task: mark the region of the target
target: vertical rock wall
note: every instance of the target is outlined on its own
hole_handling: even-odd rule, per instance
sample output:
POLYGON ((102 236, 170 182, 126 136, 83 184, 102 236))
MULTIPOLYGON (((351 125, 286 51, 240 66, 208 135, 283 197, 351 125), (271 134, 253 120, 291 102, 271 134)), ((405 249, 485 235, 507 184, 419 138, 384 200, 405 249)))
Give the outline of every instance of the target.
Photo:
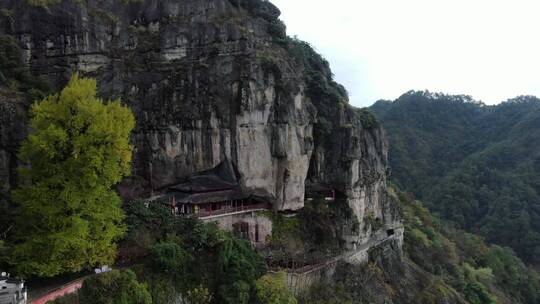
POLYGON ((120 187, 123 196, 129 198, 149 194, 150 189, 158 189, 168 186, 193 173, 214 167, 226 158, 231 159, 237 168, 241 184, 246 190, 269 198, 279 210, 300 208, 303 204, 304 184, 311 154, 313 110, 311 104, 305 100, 301 75, 297 75, 295 64, 267 33, 280 12, 269 3, 263 3, 256 16, 226 0, 138 1, 127 4, 122 1, 86 1, 82 4, 70 1, 47 7, 30 7, 24 1, 2 0, 2 8, 11 13, 4 19, 2 32, 13 35, 20 41, 26 63, 35 75, 44 76, 57 88, 61 87, 75 71, 97 78, 101 97, 120 98, 133 109, 138 122, 133 138, 136 148, 133 176, 120 187), (270 57, 280 64, 279 75, 263 70, 261 62, 263 57, 270 57))
MULTIPOLYGON (((234 163, 242 187, 247 191, 266 197, 277 210, 295 210, 303 207, 305 180, 332 185, 345 195, 361 226, 345 235, 350 247, 364 243, 376 232, 399 225, 399 216, 386 194, 387 146, 382 126, 363 126, 358 110, 344 103, 335 104, 307 89, 305 73, 306 66, 291 54, 288 46, 284 42, 284 27, 278 19, 280 11, 267 1, 195 0, 147 0, 135 1, 109 0, 65 1, 47 7, 31 6, 21 0, 0 0, 0 33, 15 36, 23 51, 24 62, 35 76, 48 79, 54 88, 60 89, 75 71, 98 79, 100 97, 110 99, 121 98, 135 113, 137 124, 132 140, 135 145, 133 176, 122 183, 119 190, 126 199, 148 195, 196 172, 214 167, 226 158, 234 163), (314 126, 323 114, 333 124, 327 133, 314 130, 314 126), (250 3, 243 7, 238 2, 250 3)), ((0 152, 0 171, 5 172, 6 149, 14 156, 14 148, 3 143, 0 152)), ((3 121, 0 130, 13 127, 12 123, 3 121)))
POLYGON ((16 183, 16 169, 19 164, 17 153, 20 143, 27 135, 27 125, 26 113, 28 104, 22 95, 13 90, 0 88, 0 198, 9 196, 9 191, 16 183))

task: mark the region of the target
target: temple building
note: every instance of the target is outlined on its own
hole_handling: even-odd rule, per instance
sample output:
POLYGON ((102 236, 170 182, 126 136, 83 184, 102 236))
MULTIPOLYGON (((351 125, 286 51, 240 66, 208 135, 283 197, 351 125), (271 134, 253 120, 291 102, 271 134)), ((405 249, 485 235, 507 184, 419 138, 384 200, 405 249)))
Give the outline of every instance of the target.
POLYGON ((266 200, 241 189, 232 165, 227 159, 214 168, 194 174, 181 183, 168 187, 163 194, 153 198, 150 200, 166 205, 174 215, 184 217, 194 217, 206 222, 216 222, 222 229, 230 231, 241 237, 249 240, 255 245, 261 245, 266 241, 266 237, 271 233, 271 221, 266 217, 259 215, 260 211, 272 210, 271 204, 266 200))
POLYGON ((220 164, 215 168, 195 174, 182 183, 169 187, 164 194, 152 199, 168 206, 175 215, 203 219, 253 211, 256 210, 271 210, 271 205, 262 198, 251 195, 245 192, 240 188, 233 170, 232 166, 228 160, 220 164))

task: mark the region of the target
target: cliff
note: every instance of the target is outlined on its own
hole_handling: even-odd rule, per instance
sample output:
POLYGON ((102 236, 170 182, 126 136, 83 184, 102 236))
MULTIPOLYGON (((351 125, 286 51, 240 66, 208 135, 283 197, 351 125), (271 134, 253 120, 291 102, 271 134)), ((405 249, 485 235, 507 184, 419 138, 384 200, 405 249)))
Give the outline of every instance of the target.
MULTIPOLYGON (((233 163, 241 186, 245 191, 267 198, 277 210, 296 210, 303 207, 306 181, 330 185, 345 195, 361 226, 345 235, 349 247, 367 242, 376 231, 400 226, 399 213, 386 193, 387 161, 387 144, 383 128, 371 119, 368 113, 348 105, 345 90, 333 81, 328 64, 307 45, 288 38, 285 33, 285 26, 279 20, 280 11, 269 2, 254 0, 165 0, 117 1, 113 0, 63 1, 47 1, 60 3, 34 5, 18 0, 0 0, 0 34, 13 36, 19 44, 24 64, 34 77, 47 79, 53 89, 61 88, 75 71, 96 78, 102 98, 119 98, 132 109, 138 122, 132 140, 135 146, 133 176, 119 185, 119 191, 125 199, 149 195, 194 173, 212 168, 227 159, 233 163)), ((1 119, 0 130, 18 129, 14 138, 0 141, 0 176, 13 176, 16 161, 3 161, 5 154, 13 159, 19 142, 24 136, 23 119, 1 119)))

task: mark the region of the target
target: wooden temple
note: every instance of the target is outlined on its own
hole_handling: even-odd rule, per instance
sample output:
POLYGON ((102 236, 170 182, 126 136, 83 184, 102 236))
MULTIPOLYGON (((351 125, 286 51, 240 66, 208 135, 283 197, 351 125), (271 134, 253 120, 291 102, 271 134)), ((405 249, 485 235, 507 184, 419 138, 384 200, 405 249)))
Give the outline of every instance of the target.
POLYGON ((249 194, 243 191, 238 184, 232 165, 229 161, 224 161, 215 168, 192 175, 183 182, 168 188, 166 193, 154 199, 155 200, 170 207, 173 214, 179 216, 204 218, 244 212, 258 210, 267 210, 271 209, 270 204, 263 199, 249 194))

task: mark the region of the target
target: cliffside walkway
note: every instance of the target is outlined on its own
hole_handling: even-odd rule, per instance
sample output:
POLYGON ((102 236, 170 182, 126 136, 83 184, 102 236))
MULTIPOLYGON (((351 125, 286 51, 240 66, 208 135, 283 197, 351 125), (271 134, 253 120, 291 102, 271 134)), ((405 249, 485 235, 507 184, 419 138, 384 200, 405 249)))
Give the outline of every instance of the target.
POLYGON ((271 210, 271 205, 265 203, 257 204, 225 209, 210 211, 202 211, 197 214, 196 217, 201 220, 205 220, 227 216, 245 213, 252 212, 262 211, 266 211, 271 210))
POLYGON ((355 264, 360 264, 367 263, 369 258, 368 253, 370 249, 375 248, 391 240, 396 239, 396 235, 386 235, 386 233, 382 233, 375 236, 374 239, 367 242, 359 246, 354 250, 348 251, 338 256, 329 259, 320 263, 305 266, 298 268, 277 268, 271 269, 272 272, 285 271, 287 274, 287 284, 292 291, 296 295, 310 287, 315 282, 324 277, 332 276, 338 263, 343 261, 355 264))
POLYGON ((355 257, 367 252, 369 249, 377 247, 383 243, 384 243, 395 238, 395 234, 390 236, 386 236, 383 238, 379 237, 369 241, 357 247, 356 250, 351 250, 344 253, 340 255, 326 260, 322 262, 316 264, 306 265, 302 267, 296 268, 292 268, 276 267, 272 268, 272 271, 285 271, 288 273, 303 274, 307 274, 311 272, 316 271, 329 266, 334 265, 341 261, 350 261, 355 259, 355 257))

